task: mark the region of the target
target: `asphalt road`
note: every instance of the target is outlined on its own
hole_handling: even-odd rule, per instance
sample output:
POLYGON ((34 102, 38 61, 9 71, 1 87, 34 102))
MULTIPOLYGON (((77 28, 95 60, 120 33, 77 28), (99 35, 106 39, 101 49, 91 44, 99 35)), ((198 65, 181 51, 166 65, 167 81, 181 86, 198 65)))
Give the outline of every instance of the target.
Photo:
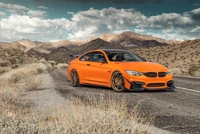
POLYGON ((110 97, 115 97, 118 99, 122 98, 127 100, 128 106, 130 111, 139 103, 138 111, 141 115, 141 117, 146 117, 147 119, 154 116, 154 125, 159 128, 173 132, 177 133, 186 134, 200 134, 200 79, 177 77, 174 78, 176 89, 173 91, 153 91, 133 92, 115 93, 112 89, 99 87, 87 86, 77 87, 73 87, 67 82, 66 69, 56 69, 51 74, 54 79, 55 85, 56 83, 56 88, 63 97, 73 96, 83 100, 87 100, 89 95, 96 96, 92 98, 97 100, 101 93, 102 93, 110 97))

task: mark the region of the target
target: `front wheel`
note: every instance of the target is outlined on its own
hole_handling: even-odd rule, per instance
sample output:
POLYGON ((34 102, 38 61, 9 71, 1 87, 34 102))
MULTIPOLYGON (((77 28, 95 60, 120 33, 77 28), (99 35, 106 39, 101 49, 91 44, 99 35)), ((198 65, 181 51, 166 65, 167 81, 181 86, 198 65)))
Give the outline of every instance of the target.
POLYGON ((126 90, 123 76, 122 75, 120 72, 114 72, 111 79, 111 85, 114 91, 118 92, 122 92, 126 90))
POLYGON ((80 83, 78 73, 74 68, 70 73, 70 84, 75 87, 80 86, 80 83))

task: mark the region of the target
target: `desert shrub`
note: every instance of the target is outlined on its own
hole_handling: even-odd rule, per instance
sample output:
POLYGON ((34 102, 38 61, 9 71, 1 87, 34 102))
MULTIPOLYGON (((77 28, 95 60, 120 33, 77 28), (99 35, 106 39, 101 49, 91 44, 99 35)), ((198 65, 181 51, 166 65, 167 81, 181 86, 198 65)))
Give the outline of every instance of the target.
POLYGON ((194 76, 196 71, 198 71, 200 68, 200 66, 199 65, 191 64, 188 70, 188 73, 192 76, 194 76))
POLYGON ((54 67, 58 68, 67 68, 69 65, 65 63, 60 63, 54 67))
POLYGON ((5 60, 6 61, 0 61, 0 67, 6 67, 10 65, 10 62, 5 60))
POLYGON ((24 91, 28 91, 36 89, 41 85, 42 81, 42 80, 37 78, 36 76, 38 73, 38 68, 40 68, 40 66, 39 64, 37 68, 35 65, 29 64, 31 65, 26 65, 22 67, 15 69, 13 69, 5 73, 0 76, 0 109, 2 109, 2 107, 16 103, 17 103, 19 98, 18 97, 20 93, 24 91))
MULTIPOLYGON (((140 118, 138 114, 136 113, 137 105, 135 108, 132 112, 133 113, 128 113, 128 110, 127 105, 125 99, 122 98, 118 100, 119 99, 105 99, 102 94, 102 96, 99 101, 90 100, 88 101, 82 101, 77 98, 72 98, 71 100, 73 104, 70 107, 66 108, 64 107, 60 108, 56 108, 56 113, 52 114, 54 115, 53 122, 58 122, 52 124, 62 124, 61 126, 57 126, 51 127, 55 129, 53 130, 58 130, 58 132, 65 133, 78 133, 82 134, 86 133, 90 134, 97 133, 109 133, 107 134, 114 133, 146 133, 148 127, 146 127, 146 130, 142 129, 142 125, 137 122, 140 118)), ((92 99, 92 96, 87 97, 92 99)))
POLYGON ((102 94, 98 100, 99 101, 94 101, 95 96, 88 96, 89 99, 85 100, 81 100, 76 97, 70 97, 71 103, 52 106, 49 111, 39 113, 34 110, 34 107, 31 107, 26 101, 20 100, 20 95, 25 91, 29 91, 37 88, 41 84, 41 80, 36 77, 38 73, 38 68, 42 68, 45 72, 44 68, 39 64, 32 65, 27 65, 17 69, 12 70, 0 76, 0 133, 24 133, 28 134, 37 133, 64 133, 73 134, 77 133, 82 134, 89 133, 87 134, 100 133, 128 133, 145 134, 151 131, 148 126, 152 121, 147 121, 140 117, 137 110, 140 104, 134 108, 131 112, 128 109, 125 99, 121 98, 112 97, 105 99, 105 96, 102 94), (15 79, 11 78, 15 75, 15 79), (143 125, 144 122, 148 125, 143 125), (22 74, 22 70, 24 71, 22 74))
POLYGON ((77 98, 72 97, 70 99, 72 103, 68 105, 59 105, 59 104, 55 106, 50 110, 48 114, 44 113, 38 114, 33 112, 30 114, 25 113, 21 111, 13 118, 3 117, 5 118, 0 118, 0 132, 5 133, 25 133, 29 134, 36 133, 62 133, 75 134, 73 133, 83 134, 88 133, 86 134, 102 133, 106 134, 115 133, 125 133, 146 134, 151 131, 148 125, 152 123, 147 123, 147 125, 142 125, 144 124, 137 122, 142 120, 136 112, 139 105, 135 107, 131 113, 127 111, 127 105, 124 99, 104 99, 103 97, 98 101, 89 101, 85 102, 77 98), (4 127, 2 130, 2 122, 4 127))
POLYGON ((42 79, 38 79, 36 76, 32 76, 27 79, 24 79, 23 84, 25 91, 38 90, 40 86, 41 84, 42 86, 43 80, 42 79))

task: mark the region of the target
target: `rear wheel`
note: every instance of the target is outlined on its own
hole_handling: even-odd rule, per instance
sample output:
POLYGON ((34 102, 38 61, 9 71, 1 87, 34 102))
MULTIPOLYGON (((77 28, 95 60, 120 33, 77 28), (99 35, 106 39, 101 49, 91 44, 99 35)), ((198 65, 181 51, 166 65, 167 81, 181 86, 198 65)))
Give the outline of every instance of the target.
POLYGON ((75 87, 80 86, 80 83, 78 73, 74 68, 70 73, 70 84, 75 87))
POLYGON ((111 85, 114 91, 118 92, 122 92, 126 90, 123 76, 122 75, 120 72, 114 72, 111 79, 111 85))

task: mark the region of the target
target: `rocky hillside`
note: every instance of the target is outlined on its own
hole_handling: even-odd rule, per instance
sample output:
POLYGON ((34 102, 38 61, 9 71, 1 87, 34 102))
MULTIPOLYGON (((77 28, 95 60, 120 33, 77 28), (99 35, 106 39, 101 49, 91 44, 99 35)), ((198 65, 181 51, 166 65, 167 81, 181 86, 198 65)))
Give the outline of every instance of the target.
POLYGON ((72 60, 71 59, 70 55, 77 54, 83 54, 85 52, 96 49, 107 48, 120 49, 124 49, 124 47, 118 44, 112 44, 99 38, 96 39, 91 41, 80 46, 77 46, 77 45, 72 48, 66 47, 62 47, 64 46, 55 49, 49 53, 48 54, 42 53, 38 51, 35 51, 35 49, 32 49, 27 52, 29 56, 38 57, 41 59, 41 58, 45 58, 47 60, 52 60, 57 62, 58 63, 65 63, 70 61, 68 60, 72 60))
POLYGON ((56 49, 50 53, 44 56, 45 59, 48 60, 56 61, 58 63, 65 63, 69 62, 70 58, 70 54, 71 55, 74 53, 66 47, 60 47, 56 49))
POLYGON ((185 41, 179 44, 174 45, 162 46, 155 47, 141 48, 135 48, 131 50, 133 52, 147 59, 147 61, 150 61, 160 63, 176 71, 175 72, 175 73, 180 74, 185 74, 196 75, 200 76, 200 39, 196 39, 198 40, 191 40, 185 41))
POLYGON ((24 47, 24 52, 25 52, 32 56, 33 55, 45 55, 50 53, 60 47, 65 47, 69 49, 72 49, 72 51, 81 53, 86 51, 88 50, 100 48, 124 48, 143 47, 144 47, 164 46, 168 44, 176 43, 178 42, 164 40, 164 39, 154 37, 147 35, 143 35, 135 33, 128 31, 129 32, 124 32, 120 34, 104 34, 98 38, 94 37, 93 37, 86 41, 77 39, 78 40, 64 40, 52 42, 43 42, 33 41, 26 39, 18 40, 20 41, 11 42, 11 44, 22 44, 20 45, 24 47))
POLYGON ((0 74, 3 73, 7 70, 9 70, 9 68, 18 66, 25 63, 30 63, 35 61, 37 59, 29 57, 24 51, 25 51, 26 47, 22 45, 17 42, 13 42, 11 43, 1 43, 0 46, 0 74))
POLYGON ((31 50, 30 49, 38 46, 39 42, 33 41, 27 39, 23 39, 15 42, 18 43, 24 46, 26 49, 25 51, 31 50))
POLYGON ((81 54, 90 50, 99 49, 107 48, 108 49, 124 49, 124 47, 119 44, 113 44, 103 40, 99 38, 95 39, 89 42, 77 47, 73 48, 72 51, 77 54, 81 54))
POLYGON ((65 47, 72 48, 74 45, 71 41, 67 40, 60 40, 62 41, 51 42, 52 46, 56 48, 61 47, 65 47))
POLYGON ((120 34, 104 34, 98 38, 92 37, 89 41, 75 40, 70 41, 66 40, 53 42, 41 42, 26 40, 22 40, 9 43, 4 42, 0 42, 0 65, 1 69, 4 67, 19 64, 26 62, 32 62, 31 58, 39 60, 43 58, 47 60, 52 60, 58 63, 66 63, 71 59, 69 55, 76 54, 81 54, 90 50, 105 48, 110 49, 127 49, 145 58, 149 61, 160 63, 166 66, 171 69, 174 69, 176 73, 181 74, 199 75, 197 70, 200 70, 200 39, 195 40, 191 40, 185 41, 181 43, 178 41, 168 41, 163 39, 157 38, 147 35, 142 35, 131 32, 124 32, 120 34))
POLYGON ((160 38, 149 36, 151 35, 144 35, 135 33, 133 32, 127 31, 120 34, 104 34, 99 37, 91 37, 90 39, 86 40, 82 40, 78 39, 74 40, 63 40, 51 42, 44 42, 32 41, 25 39, 24 39, 17 41, 16 42, 26 47, 25 51, 32 49, 41 53, 45 53, 47 54, 59 47, 66 47, 70 49, 72 48, 86 44, 93 40, 95 40, 99 38, 103 40, 112 44, 120 45, 127 48, 136 47, 149 47, 160 46, 164 46, 169 44, 180 43, 179 41, 175 41, 171 40, 168 41, 160 38))
POLYGON ((120 34, 103 34, 100 38, 111 43, 115 44, 119 44, 125 47, 129 47, 127 48, 134 47, 148 47, 159 46, 163 46, 173 43, 173 41, 168 41, 160 38, 154 37, 147 35, 143 35, 128 31, 127 31, 125 32, 124 32, 120 34))
POLYGON ((20 44, 15 42, 16 43, 5 43, 1 45, 0 46, 0 67, 5 67, 13 64, 17 64, 21 63, 24 59, 24 52, 23 52, 25 49, 25 47, 20 44))

